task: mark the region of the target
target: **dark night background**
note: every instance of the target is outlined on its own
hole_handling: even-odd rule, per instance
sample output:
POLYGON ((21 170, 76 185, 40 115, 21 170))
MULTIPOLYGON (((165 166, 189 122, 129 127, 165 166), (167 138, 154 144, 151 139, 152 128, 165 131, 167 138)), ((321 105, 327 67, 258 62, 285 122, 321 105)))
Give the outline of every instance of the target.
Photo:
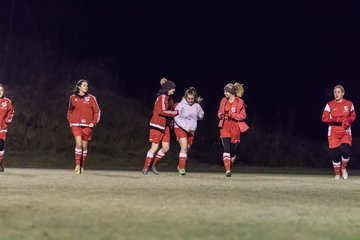
MULTIPOLYGON (((204 162, 220 163, 221 147, 218 138, 216 112, 223 93, 223 86, 230 82, 240 82, 245 84, 244 100, 248 106, 248 120, 251 130, 244 135, 239 151, 239 161, 252 165, 310 167, 329 167, 330 162, 327 150, 327 126, 321 122, 321 115, 326 103, 332 99, 332 88, 338 84, 344 85, 346 92, 345 97, 353 101, 356 109, 359 104, 357 94, 360 69, 360 3, 356 1, 318 1, 306 3, 299 1, 273 1, 267 3, 240 1, 236 3, 178 2, 133 1, 37 0, 2 0, 0 4, 0 81, 6 85, 6 95, 13 100, 16 110, 16 118, 9 134, 8 147, 21 159, 21 151, 63 154, 71 160, 72 143, 71 129, 67 129, 65 115, 68 97, 74 84, 81 78, 89 78, 91 90, 96 96, 103 111, 103 117, 90 148, 94 154, 116 156, 123 155, 137 157, 137 167, 141 165, 148 146, 147 139, 148 133, 147 126, 160 78, 165 77, 176 82, 175 100, 179 100, 188 86, 195 86, 204 100, 206 119, 200 122, 192 155, 204 162), (55 140, 48 140, 50 132, 58 136, 55 140), (136 132, 124 132, 126 128, 136 132), (140 155, 131 155, 133 150, 140 155), (216 154, 208 153, 211 148, 216 154)), ((358 167, 356 147, 359 126, 357 122, 353 125, 354 141, 353 167, 358 167)), ((60 159, 54 161, 53 165, 62 167, 60 159)), ((172 150, 175 157, 178 148, 175 144, 172 150)), ((31 164, 18 160, 18 166, 31 164)))

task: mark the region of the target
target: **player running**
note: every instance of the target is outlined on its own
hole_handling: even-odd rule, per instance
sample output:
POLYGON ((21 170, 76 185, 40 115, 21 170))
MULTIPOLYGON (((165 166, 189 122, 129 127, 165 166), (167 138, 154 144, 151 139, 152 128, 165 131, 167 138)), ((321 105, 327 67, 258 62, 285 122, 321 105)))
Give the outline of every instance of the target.
POLYGON ((149 141, 151 142, 151 146, 147 153, 143 170, 142 171, 144 175, 147 175, 151 165, 152 172, 156 175, 160 174, 159 173, 156 168, 156 163, 162 158, 163 158, 168 151, 170 147, 170 128, 173 122, 173 118, 179 113, 174 110, 174 106, 173 101, 171 96, 174 94, 176 85, 173 81, 167 80, 165 77, 160 80, 161 89, 160 89, 154 105, 153 112, 150 122, 150 128, 149 141), (162 146, 160 150, 158 150, 161 142, 162 146))
POLYGON ((185 93, 180 103, 177 104, 175 108, 180 114, 174 118, 175 124, 174 132, 180 145, 179 162, 177 168, 180 175, 185 175, 186 173, 185 169, 187 158, 187 154, 188 150, 192 144, 194 139, 195 133, 197 126, 197 121, 203 119, 205 113, 199 103, 203 100, 201 97, 197 95, 197 91, 194 87, 190 87, 185 93))
POLYGON ((6 137, 8 129, 8 126, 12 121, 14 114, 14 109, 11 102, 8 98, 4 97, 4 87, 1 83, 0 86, 0 172, 4 172, 4 163, 5 143, 6 137))
POLYGON ((221 138, 224 150, 223 153, 223 160, 226 173, 226 177, 231 177, 231 168, 234 163, 236 156, 236 149, 237 145, 240 141, 240 137, 241 133, 246 131, 249 128, 245 121, 246 117, 245 103, 241 98, 244 92, 243 84, 237 83, 234 84, 230 83, 224 87, 224 93, 225 97, 221 100, 218 112, 218 116, 220 119, 219 125, 220 131, 220 138, 221 138))
POLYGON ((332 161, 335 174, 335 179, 338 180, 340 179, 340 174, 342 174, 343 179, 348 179, 347 165, 350 159, 352 141, 351 124, 355 121, 356 115, 353 103, 351 101, 344 99, 345 89, 340 85, 336 85, 333 90, 334 96, 334 100, 327 103, 323 112, 322 117, 322 122, 329 124, 328 131, 328 141, 333 160, 332 161))
POLYGON ((91 142, 93 127, 99 122, 100 118, 101 112, 96 99, 94 96, 88 93, 88 81, 83 79, 82 79, 77 82, 74 94, 70 96, 69 105, 67 113, 67 117, 75 139, 75 170, 76 174, 80 174, 84 172, 84 166, 87 154, 88 144, 90 140, 91 142))

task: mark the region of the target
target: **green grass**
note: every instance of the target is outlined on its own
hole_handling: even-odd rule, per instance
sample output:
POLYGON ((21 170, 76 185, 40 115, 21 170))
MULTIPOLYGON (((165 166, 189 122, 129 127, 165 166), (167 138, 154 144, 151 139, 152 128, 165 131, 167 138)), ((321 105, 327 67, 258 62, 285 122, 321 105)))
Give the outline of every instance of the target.
POLYGON ((149 175, 144 177, 139 171, 103 171, 89 170, 82 175, 77 175, 71 170, 23 169, 7 168, 5 173, 0 174, 0 239, 103 239, 268 239, 307 239, 358 239, 360 235, 360 209, 359 192, 360 176, 350 176, 349 180, 334 181, 331 174, 311 175, 245 173, 235 173, 232 178, 225 178, 224 173, 203 173, 189 172, 187 176, 181 177, 175 172, 161 172, 160 176, 149 175))

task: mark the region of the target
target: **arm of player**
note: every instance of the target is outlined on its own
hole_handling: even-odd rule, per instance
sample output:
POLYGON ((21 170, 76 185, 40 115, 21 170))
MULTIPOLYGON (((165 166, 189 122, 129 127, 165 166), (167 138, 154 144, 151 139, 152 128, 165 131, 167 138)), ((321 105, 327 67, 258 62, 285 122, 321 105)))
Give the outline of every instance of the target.
POLYGON ((244 105, 240 108, 240 112, 235 112, 237 113, 231 112, 229 113, 229 117, 232 119, 239 121, 241 121, 245 120, 247 116, 245 108, 245 105, 244 105))
POLYGON ((67 118, 70 125, 71 123, 71 115, 74 108, 74 106, 72 104, 71 98, 70 96, 69 103, 69 104, 67 112, 67 118))
POLYGON ((92 121, 93 126, 97 124, 98 124, 99 120, 100 122, 101 111, 97 102, 96 98, 94 97, 93 97, 91 102, 89 103, 91 103, 91 107, 93 111, 93 123, 92 121))
POLYGON ((201 106, 199 105, 201 104, 198 105, 199 109, 197 116, 198 121, 199 120, 202 120, 204 117, 204 112, 201 106))
POLYGON ((14 115, 14 111, 15 112, 13 107, 10 101, 9 103, 7 113, 5 118, 5 122, 6 124, 10 124, 12 121, 14 115))

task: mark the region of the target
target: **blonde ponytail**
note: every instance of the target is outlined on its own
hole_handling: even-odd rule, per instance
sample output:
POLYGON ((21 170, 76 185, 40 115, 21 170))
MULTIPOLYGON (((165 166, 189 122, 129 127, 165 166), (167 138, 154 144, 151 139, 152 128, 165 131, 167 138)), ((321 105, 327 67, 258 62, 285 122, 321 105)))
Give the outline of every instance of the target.
POLYGON ((245 84, 241 84, 236 82, 233 86, 234 86, 234 91, 235 89, 236 96, 241 97, 242 97, 244 93, 244 90, 243 85, 245 84))

